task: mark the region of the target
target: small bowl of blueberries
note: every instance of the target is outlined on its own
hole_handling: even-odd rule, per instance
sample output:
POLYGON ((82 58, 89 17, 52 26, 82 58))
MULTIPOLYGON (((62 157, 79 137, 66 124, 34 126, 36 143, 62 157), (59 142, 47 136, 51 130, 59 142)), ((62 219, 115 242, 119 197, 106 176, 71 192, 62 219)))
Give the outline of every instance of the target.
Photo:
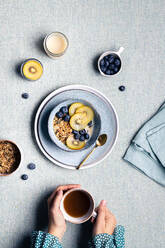
POLYGON ((106 77, 109 77, 117 74, 121 71, 122 67, 122 64, 120 54, 123 52, 124 48, 122 47, 121 46, 117 52, 113 51, 109 51, 105 52, 99 57, 98 62, 98 67, 100 74, 106 77))

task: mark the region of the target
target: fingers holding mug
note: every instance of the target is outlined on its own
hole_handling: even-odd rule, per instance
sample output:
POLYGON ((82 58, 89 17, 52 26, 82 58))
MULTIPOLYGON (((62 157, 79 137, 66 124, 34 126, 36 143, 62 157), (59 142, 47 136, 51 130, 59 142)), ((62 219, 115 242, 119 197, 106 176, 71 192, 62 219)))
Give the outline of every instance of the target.
MULTIPOLYGON (((96 234, 104 233, 105 231, 105 220, 106 208, 105 210, 106 205, 106 201, 104 200, 102 200, 99 205, 100 206, 96 209, 97 213, 97 216, 96 220, 94 224, 93 232, 93 236, 98 235, 96 234)), ((94 223, 94 220, 93 221, 94 223)))
POLYGON ((106 207, 105 223, 105 232, 111 235, 112 235, 116 226, 117 222, 115 217, 110 210, 106 207))
POLYGON ((100 204, 98 208, 96 208, 97 213, 98 215, 96 219, 96 221, 93 217, 91 221, 94 223, 93 233, 93 237, 94 236, 98 234, 105 233, 112 235, 116 226, 116 219, 115 217, 107 207, 106 204, 106 203, 103 199, 100 204))
POLYGON ((48 199, 47 203, 48 201, 48 206, 50 206, 58 191, 62 191, 64 193, 69 190, 72 189, 76 188, 80 188, 82 186, 79 184, 69 184, 67 185, 61 185, 56 188, 53 192, 48 199))

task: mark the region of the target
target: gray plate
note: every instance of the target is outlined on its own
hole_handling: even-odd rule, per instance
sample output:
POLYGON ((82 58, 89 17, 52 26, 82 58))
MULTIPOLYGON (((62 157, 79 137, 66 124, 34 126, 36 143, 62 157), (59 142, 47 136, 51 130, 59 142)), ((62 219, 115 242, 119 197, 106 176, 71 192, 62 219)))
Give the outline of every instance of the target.
POLYGON ((118 120, 116 112, 113 106, 109 100, 103 95, 98 91, 92 88, 86 86, 80 85, 69 85, 54 91, 46 97, 40 106, 36 114, 35 123, 34 129, 35 133, 36 140, 41 150, 48 159, 57 165, 69 169, 75 169, 85 157, 91 150, 93 146, 91 146, 87 149, 78 151, 75 153, 65 151, 59 148, 50 138, 48 131, 48 119, 51 112, 56 106, 65 100, 69 99, 74 101, 76 96, 76 99, 83 99, 88 102, 93 106, 95 110, 100 116, 101 124, 101 128, 100 133, 106 133, 108 137, 106 144, 102 147, 97 148, 84 165, 81 169, 89 168, 95 165, 102 160, 109 154, 113 147, 116 141, 118 134, 118 120))

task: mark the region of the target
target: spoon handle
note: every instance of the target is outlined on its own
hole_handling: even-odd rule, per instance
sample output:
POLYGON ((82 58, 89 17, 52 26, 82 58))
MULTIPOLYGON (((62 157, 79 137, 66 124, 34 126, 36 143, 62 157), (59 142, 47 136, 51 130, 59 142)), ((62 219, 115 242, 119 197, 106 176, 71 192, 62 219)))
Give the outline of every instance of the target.
POLYGON ((85 158, 79 165, 77 168, 78 169, 80 169, 84 163, 89 157, 96 148, 97 146, 96 144, 95 146, 89 153, 85 158))

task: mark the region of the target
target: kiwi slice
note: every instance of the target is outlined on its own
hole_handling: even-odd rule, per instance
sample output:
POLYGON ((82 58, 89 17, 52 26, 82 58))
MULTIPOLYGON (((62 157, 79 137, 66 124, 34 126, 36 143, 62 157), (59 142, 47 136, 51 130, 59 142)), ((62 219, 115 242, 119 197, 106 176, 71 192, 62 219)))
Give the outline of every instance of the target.
POLYGON ((92 119, 93 121, 94 116, 94 112, 93 112, 92 108, 91 108, 88 106, 83 106, 76 109, 76 114, 84 114, 85 116, 85 120, 88 124, 92 119))
POLYGON ((74 114, 71 118, 70 121, 70 125, 72 128, 73 129, 77 131, 79 131, 83 129, 85 129, 85 127, 86 127, 88 123, 88 119, 87 119, 85 114, 81 113, 76 113, 78 114, 74 114))
POLYGON ((40 62, 36 60, 28 60, 28 61, 24 63, 22 70, 23 74, 25 77, 26 78, 30 80, 37 80, 42 76, 43 72, 43 68, 40 62))
POLYGON ((73 135, 71 135, 67 138, 66 143, 67 147, 73 150, 78 150, 82 149, 85 145, 85 141, 81 141, 77 140, 74 139, 73 135))
POLYGON ((72 104, 71 105, 69 109, 69 115, 72 116, 75 114, 77 108, 84 106, 83 105, 83 104, 79 102, 76 102, 72 104))

